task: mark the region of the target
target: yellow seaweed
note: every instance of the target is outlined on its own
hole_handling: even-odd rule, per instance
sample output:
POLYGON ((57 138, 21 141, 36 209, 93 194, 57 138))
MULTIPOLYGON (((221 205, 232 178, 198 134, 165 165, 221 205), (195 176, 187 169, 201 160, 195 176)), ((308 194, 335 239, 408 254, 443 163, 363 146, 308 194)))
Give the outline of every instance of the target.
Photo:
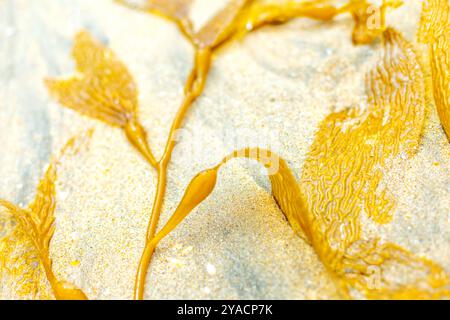
POLYGON ((415 154, 420 143, 425 117, 426 91, 423 72, 420 65, 420 60, 411 44, 392 28, 384 31, 385 53, 382 63, 367 76, 368 106, 366 110, 350 109, 329 115, 320 126, 303 169, 301 184, 307 199, 309 212, 314 216, 313 245, 324 265, 342 282, 342 286, 348 294, 348 287, 357 288, 370 298, 412 298, 448 296, 448 278, 442 269, 427 260, 416 257, 407 251, 393 244, 381 242, 377 239, 363 239, 361 232, 360 216, 364 213, 377 223, 388 223, 392 218, 393 199, 389 192, 381 183, 384 171, 389 168, 389 163, 398 156, 407 158, 415 154), (418 280, 407 284, 398 284, 386 278, 384 274, 389 264, 410 268, 419 273, 418 280), (377 289, 370 286, 370 278, 375 269, 379 278, 377 289))
POLYGON ((383 172, 397 156, 412 156, 419 145, 425 118, 425 89, 419 60, 412 46, 393 29, 387 29, 384 18, 387 7, 397 7, 401 1, 382 1, 378 23, 371 27, 368 21, 373 18, 368 1, 353 0, 341 7, 331 6, 332 1, 286 2, 275 5, 266 5, 250 0, 233 0, 198 32, 193 32, 188 15, 189 1, 167 1, 151 0, 144 9, 159 14, 175 22, 195 48, 194 67, 186 82, 184 99, 172 125, 163 156, 158 162, 151 153, 144 130, 137 119, 137 88, 125 66, 117 59, 112 51, 104 47, 84 32, 77 36, 73 53, 77 64, 77 73, 71 80, 47 81, 48 88, 62 104, 83 114, 124 129, 128 139, 158 172, 158 183, 144 250, 136 275, 135 298, 143 299, 147 269, 156 245, 165 236, 194 208, 211 193, 215 185, 217 170, 231 158, 238 156, 239 152, 228 157, 218 166, 196 176, 189 186, 175 213, 159 234, 155 234, 166 188, 167 167, 175 144, 174 134, 180 127, 188 109, 196 98, 202 93, 215 50, 239 34, 245 33, 267 24, 283 23, 297 17, 307 17, 320 20, 329 20, 341 13, 350 12, 355 20, 353 39, 355 44, 369 43, 379 36, 384 35, 386 50, 384 61, 368 76, 368 108, 364 110, 354 108, 332 114, 324 120, 317 134, 304 168, 301 185, 297 184, 285 162, 269 151, 249 148, 240 153, 243 157, 255 159, 268 167, 268 163, 261 157, 261 152, 274 156, 280 165, 279 171, 270 177, 274 197, 295 231, 311 244, 329 272, 339 284, 345 296, 351 296, 350 288, 360 290, 369 298, 437 298, 448 295, 448 277, 441 267, 428 260, 417 257, 397 245, 361 237, 360 215, 364 212, 375 222, 382 224, 391 221, 394 202, 391 194, 382 185, 383 172), (393 283, 383 276, 391 265, 401 265, 421 274, 418 280, 402 284, 393 283), (370 278, 376 269, 381 283, 372 286, 370 278))
POLYGON ((125 65, 117 58, 113 52, 94 39, 89 33, 82 31, 76 35, 72 54, 76 62, 76 72, 74 76, 66 80, 55 80, 47 79, 45 82, 49 91, 61 104, 86 116, 100 120, 110 125, 122 128, 130 142, 152 166, 156 166, 156 161, 149 147, 145 130, 140 123, 137 115, 138 103, 138 92, 137 87, 131 75, 125 65))
MULTIPOLYGON (((272 6, 259 5, 259 1, 249 0, 232 0, 198 31, 194 33, 191 29, 187 29, 191 24, 186 14, 189 1, 175 0, 173 1, 166 1, 164 5, 166 12, 165 16, 176 23, 181 31, 194 46, 195 52, 194 66, 186 81, 183 101, 172 124, 163 155, 160 160, 153 164, 158 174, 157 188, 146 236, 146 243, 138 267, 136 275, 134 297, 143 300, 146 274, 153 252, 151 241, 155 234, 166 190, 167 174, 167 168, 176 141, 175 136, 176 132, 181 126, 184 118, 191 105, 202 92, 205 85, 214 52, 237 35, 244 34, 264 25, 269 24, 286 22, 297 17, 307 17, 319 20, 329 20, 339 14, 347 12, 354 12, 360 4, 354 0, 339 8, 330 4, 334 1, 320 0, 314 0, 297 3, 290 1, 272 6), (180 7, 184 8, 183 19, 186 23, 181 23, 180 18, 174 15, 180 7), (173 8, 172 12, 167 13, 168 7, 173 8)), ((383 3, 382 14, 384 20, 385 9, 398 1, 388 1, 383 3)), ((155 9, 155 1, 148 1, 149 8, 155 9)), ((128 5, 128 1, 121 1, 121 3, 128 5)), ((159 8, 159 13, 164 9, 159 8)), ((359 27, 357 22, 355 28, 359 27)))
MULTIPOLYGON (((9 292, 9 297, 11 298, 16 296, 21 298, 34 299, 51 299, 53 295, 50 288, 48 288, 46 275, 42 268, 36 268, 40 265, 39 258, 34 249, 33 244, 20 224, 10 225, 7 229, 8 233, 2 235, 0 239, 0 281, 6 288, 10 288, 14 291, 9 292)), ((2 209, 0 206, 0 223, 10 223, 13 219, 12 214, 2 213, 2 209)))
POLYGON ((311 245, 336 283, 344 297, 353 297, 355 289, 370 299, 434 299, 450 296, 450 280, 443 268, 429 260, 419 257, 395 244, 375 239, 365 239, 361 234, 360 215, 364 212, 376 222, 385 223, 391 219, 393 203, 386 190, 380 188, 383 170, 389 166, 389 161, 400 155, 411 156, 415 153, 420 142, 425 118, 426 91, 419 60, 411 44, 393 29, 387 29, 384 33, 386 52, 381 64, 368 75, 368 108, 364 110, 353 109, 331 114, 324 120, 317 133, 304 167, 300 187, 284 161, 270 151, 254 148, 232 153, 218 165, 195 176, 188 186, 179 204, 168 222, 150 242, 149 246, 152 253, 157 244, 173 230, 191 211, 209 196, 215 187, 218 169, 232 158, 241 157, 257 160, 269 169, 273 196, 295 231, 311 245), (397 269, 406 269, 415 276, 404 283, 399 283, 385 275, 397 269))
MULTIPOLYGON (((10 202, 0 199, 0 207, 5 208, 17 223, 16 229, 8 236, 0 240, 0 271, 8 273, 13 278, 18 278, 19 294, 35 296, 48 296, 44 282, 45 278, 50 285, 56 299, 69 300, 73 299, 80 300, 87 299, 86 295, 78 288, 64 280, 58 280, 53 271, 50 253, 50 243, 55 230, 55 214, 56 201, 55 182, 57 178, 57 160, 53 159, 47 169, 37 188, 35 199, 27 208, 22 208, 10 202), (16 254, 22 249, 22 257, 16 254), (7 264, 11 264, 13 269, 8 269, 7 264)), ((62 150, 62 156, 70 149, 76 151, 78 147, 78 143, 85 140, 76 141, 73 137, 67 143, 62 150)), ((90 130, 84 138, 91 136, 90 130)))
POLYGON ((390 212, 393 204, 388 191, 382 188, 381 181, 383 170, 393 158, 399 155, 410 156, 417 150, 423 130, 425 118, 426 91, 423 81, 423 73, 413 47, 399 33, 389 28, 385 33, 385 43, 386 51, 383 62, 367 76, 368 107, 364 110, 352 108, 329 115, 320 126, 304 167, 302 181, 309 199, 315 205, 310 208, 316 217, 325 221, 340 221, 339 225, 329 225, 331 236, 330 243, 341 243, 345 247, 358 237, 360 228, 356 223, 355 212, 365 211, 371 218, 380 223, 387 223, 391 218, 390 212))

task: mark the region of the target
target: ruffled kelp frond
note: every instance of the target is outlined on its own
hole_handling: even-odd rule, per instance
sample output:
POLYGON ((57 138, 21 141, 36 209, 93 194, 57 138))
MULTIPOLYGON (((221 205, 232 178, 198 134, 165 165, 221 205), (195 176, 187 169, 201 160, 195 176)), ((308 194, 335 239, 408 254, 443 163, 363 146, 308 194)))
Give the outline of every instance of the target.
POLYGON ((421 18, 421 23, 419 29, 419 41, 429 44, 429 59, 431 67, 431 73, 433 84, 433 92, 437 110, 441 123, 449 141, 450 141, 450 4, 448 0, 429 0, 423 2, 423 6, 421 18))

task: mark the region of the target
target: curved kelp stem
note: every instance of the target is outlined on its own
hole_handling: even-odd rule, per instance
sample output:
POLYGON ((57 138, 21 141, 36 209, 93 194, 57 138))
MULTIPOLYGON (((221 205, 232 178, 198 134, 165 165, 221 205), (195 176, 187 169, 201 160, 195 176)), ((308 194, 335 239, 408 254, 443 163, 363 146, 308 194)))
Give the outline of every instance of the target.
POLYGON ((171 217, 165 225, 148 244, 147 254, 152 254, 158 243, 183 221, 188 214, 211 194, 215 187, 219 169, 229 161, 235 158, 245 158, 257 161, 267 169, 272 188, 272 194, 277 203, 295 231, 303 238, 309 242, 313 240, 309 227, 311 224, 311 217, 307 211, 306 202, 293 175, 285 161, 277 155, 268 150, 256 148, 247 148, 232 153, 216 166, 201 172, 194 177, 189 184, 177 208, 171 217))

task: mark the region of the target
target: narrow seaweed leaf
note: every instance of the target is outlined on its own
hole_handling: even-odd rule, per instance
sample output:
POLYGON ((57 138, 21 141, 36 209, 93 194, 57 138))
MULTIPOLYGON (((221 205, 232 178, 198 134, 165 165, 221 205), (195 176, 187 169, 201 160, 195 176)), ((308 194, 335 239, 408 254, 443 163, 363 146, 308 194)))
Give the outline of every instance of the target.
POLYGON ((76 63, 76 73, 72 78, 65 80, 46 80, 46 84, 51 94, 56 97, 61 104, 86 116, 100 120, 110 125, 122 128, 125 132, 126 136, 131 143, 152 166, 156 167, 156 161, 149 147, 146 133, 139 121, 137 116, 138 102, 138 89, 131 75, 126 67, 116 56, 113 51, 105 47, 84 30, 76 35, 74 47, 72 53, 76 63))
POLYGON ((116 57, 114 53, 92 38, 87 32, 84 31, 77 34, 75 38, 75 44, 72 53, 76 63, 76 72, 75 76, 67 80, 46 80, 47 87, 52 94, 58 99, 61 104, 82 114, 105 122, 114 126, 124 127, 128 122, 134 118, 137 108, 137 87, 127 69, 116 57))
POLYGON ((246 13, 244 18, 240 23, 239 32, 244 34, 248 32, 253 31, 265 25, 284 23, 294 18, 303 17, 307 17, 313 19, 325 21, 333 19, 338 14, 345 11, 339 9, 330 3, 330 0, 313 0, 309 1, 284 1, 277 3, 267 3, 255 1, 246 13))
POLYGON ((256 2, 247 10, 243 19, 241 19, 238 33, 244 34, 266 25, 284 23, 295 18, 301 17, 305 17, 321 21, 329 21, 341 14, 348 13, 352 14, 355 24, 352 35, 353 44, 370 44, 386 30, 385 15, 388 8, 396 8, 402 5, 402 0, 384 0, 381 6, 377 7, 366 0, 350 0, 345 4, 341 6, 336 6, 336 1, 326 0, 312 0, 310 1, 283 1, 280 3, 272 3, 256 2))

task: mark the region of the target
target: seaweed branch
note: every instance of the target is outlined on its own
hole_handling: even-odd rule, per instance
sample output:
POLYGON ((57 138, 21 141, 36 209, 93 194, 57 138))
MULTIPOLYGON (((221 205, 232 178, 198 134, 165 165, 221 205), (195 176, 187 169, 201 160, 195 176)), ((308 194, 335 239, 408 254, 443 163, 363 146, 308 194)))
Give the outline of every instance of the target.
MULTIPOLYGON (((331 1, 316 0, 300 3, 292 1, 269 6, 265 5, 261 6, 258 1, 248 0, 232 0, 196 33, 192 30, 188 15, 190 1, 177 0, 171 1, 148 0, 145 6, 136 9, 157 13, 176 23, 180 30, 193 45, 195 50, 194 66, 186 82, 184 99, 173 121, 163 154, 157 165, 158 181, 151 215, 147 231, 145 247, 137 270, 134 295, 135 299, 143 299, 147 270, 150 263, 153 251, 150 245, 150 241, 154 236, 159 219, 166 189, 167 177, 167 167, 170 161, 172 152, 176 143, 175 136, 192 104, 203 91, 211 64, 213 55, 218 49, 238 36, 246 33, 268 24, 278 24, 286 22, 298 17, 306 17, 323 21, 327 21, 342 13, 352 12, 360 5, 354 1, 350 1, 347 5, 338 8, 329 4, 331 1)), ((127 5, 127 1, 121 0, 115 1, 127 5)), ((392 6, 389 1, 385 6, 392 6)))

